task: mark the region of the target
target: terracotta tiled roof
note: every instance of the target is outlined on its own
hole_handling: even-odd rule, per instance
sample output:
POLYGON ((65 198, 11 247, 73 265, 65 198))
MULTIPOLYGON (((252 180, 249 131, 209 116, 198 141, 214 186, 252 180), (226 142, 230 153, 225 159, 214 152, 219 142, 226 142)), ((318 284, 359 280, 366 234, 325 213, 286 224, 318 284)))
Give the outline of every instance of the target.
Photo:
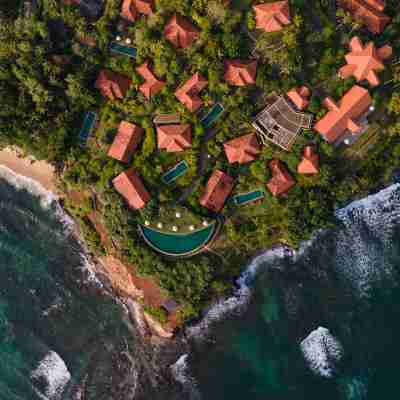
POLYGON ((108 151, 108 156, 116 159, 122 162, 128 163, 130 161, 132 154, 136 149, 143 135, 143 129, 133 124, 126 121, 122 121, 119 126, 117 134, 113 142, 108 151))
POLYGON ((273 32, 278 31, 284 28, 284 26, 289 25, 291 22, 290 12, 288 0, 278 1, 271 3, 264 3, 253 6, 255 14, 256 20, 256 28, 263 30, 267 32, 273 32))
POLYGON ((154 1, 152 0, 134 0, 134 3, 136 8, 139 13, 146 15, 150 15, 154 13, 154 1))
POLYGON ((331 143, 338 141, 345 134, 347 130, 351 131, 354 135, 360 132, 361 128, 357 122, 368 110, 372 103, 372 100, 367 90, 357 85, 355 85, 345 94, 337 105, 334 100, 328 97, 324 100, 324 104, 330 111, 315 124, 314 129, 322 135, 327 142, 331 143))
POLYGON ((364 23, 371 32, 377 34, 382 33, 388 23, 392 19, 383 13, 384 7, 385 5, 383 1, 379 0, 337 0, 339 6, 340 6, 352 14, 354 18, 364 23))
POLYGON ((232 85, 239 86, 244 86, 248 85, 255 84, 256 73, 257 71, 257 61, 226 60, 225 63, 225 73, 224 77, 226 81, 232 85))
POLYGON ((115 188, 124 198, 128 205, 132 208, 136 209, 140 209, 144 207, 146 203, 150 200, 150 196, 143 184, 139 176, 135 170, 132 168, 128 170, 123 172, 115 178, 113 180, 113 184, 115 188))
POLYGON ((127 20, 132 22, 136 20, 138 14, 150 15, 154 13, 154 5, 153 0, 123 0, 121 11, 121 17, 127 20))
POLYGON ((272 176, 271 180, 266 185, 273 195, 276 196, 284 195, 295 185, 295 181, 293 179, 290 175, 285 166, 281 161, 274 159, 269 164, 271 170, 272 176))
POLYGON ((193 42, 199 38, 199 32, 187 18, 178 15, 174 15, 169 21, 165 27, 164 31, 164 35, 167 40, 172 43, 175 47, 180 48, 186 48, 191 46, 193 42))
POLYGON ((191 127, 189 124, 183 124, 179 125, 161 125, 157 127, 158 149, 164 149, 169 152, 178 152, 183 151, 187 148, 191 147, 192 142, 191 127))
POLYGON ((151 70, 149 61, 146 61, 145 63, 135 69, 142 76, 145 81, 139 88, 139 89, 148 99, 157 93, 165 86, 165 82, 157 79, 151 70))
POLYGON ((353 37, 350 43, 351 52, 345 56, 347 64, 340 69, 339 74, 343 79, 349 78, 350 76, 354 76, 357 81, 367 80, 371 86, 377 86, 380 82, 377 72, 384 70, 384 66, 383 61, 392 55, 392 48, 387 45, 377 49, 373 42, 369 42, 365 47, 358 37, 353 37))
POLYGON ((310 90, 305 86, 301 86, 303 87, 298 87, 291 90, 287 93, 287 96, 291 101, 297 108, 297 109, 301 111, 308 107, 309 102, 309 98, 311 94, 310 90))
POLYGON ((186 83, 175 91, 175 95, 181 103, 183 103, 191 112, 195 112, 201 107, 203 103, 199 96, 199 92, 207 85, 208 81, 199 74, 200 73, 195 73, 186 83))
POLYGON ((228 175, 220 170, 215 170, 211 176, 208 181, 205 189, 199 201, 202 206, 207 208, 212 211, 219 212, 223 207, 234 186, 234 182, 233 178, 228 175))
POLYGON ((225 143, 224 145, 224 149, 229 162, 232 163, 238 162, 239 164, 243 164, 255 160, 260 152, 260 146, 254 133, 251 133, 234 139, 225 143))
POLYGON ((121 74, 117 73, 107 70, 101 70, 96 81, 95 86, 101 93, 104 97, 108 97, 109 99, 114 100, 117 98, 121 99, 125 96, 128 89, 132 81, 127 77, 121 74))
POLYGON ((306 146, 304 149, 303 158, 302 160, 299 164, 297 168, 298 173, 303 174, 317 174, 319 171, 319 156, 314 150, 312 146, 306 146))

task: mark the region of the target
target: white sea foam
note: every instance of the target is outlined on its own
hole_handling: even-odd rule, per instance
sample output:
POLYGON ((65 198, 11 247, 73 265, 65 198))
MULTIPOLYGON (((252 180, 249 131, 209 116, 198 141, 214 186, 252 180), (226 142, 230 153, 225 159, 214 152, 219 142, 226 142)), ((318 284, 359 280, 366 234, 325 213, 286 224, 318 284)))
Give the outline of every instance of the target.
POLYGON ((301 343, 300 346, 303 355, 312 371, 318 375, 327 378, 331 378, 335 373, 337 365, 341 360, 343 358, 344 350, 340 342, 332 335, 328 329, 321 327, 310 333, 301 343))
POLYGON ((393 281, 394 271, 392 263, 385 261, 385 253, 382 249, 389 249, 392 242, 392 236, 395 228, 400 222, 400 184, 395 184, 375 194, 354 202, 342 209, 337 211, 337 216, 344 226, 337 234, 336 241, 335 267, 342 280, 351 283, 355 294, 361 297, 368 297, 371 289, 376 283, 393 281))
POLYGON ((33 179, 16 173, 7 167, 0 165, 0 178, 6 180, 18 190, 24 189, 34 196, 41 198, 41 203, 44 208, 50 207, 53 202, 59 198, 53 192, 49 191, 42 186, 39 182, 33 179))
MULTIPOLYGON (((344 208, 337 211, 336 215, 346 228, 339 232, 337 239, 337 269, 339 274, 354 284, 360 296, 368 292, 368 289, 375 280, 390 276, 392 271, 381 264, 381 253, 378 248, 374 251, 370 244, 367 249, 360 230, 360 224, 365 224, 369 232, 375 234, 381 241, 386 239, 392 232, 393 227, 400 222, 400 184, 395 184, 375 194, 354 202, 344 208), (391 210, 384 228, 382 230, 382 217, 387 209, 391 210)), ((186 329, 186 333, 189 338, 195 337, 200 338, 208 334, 210 325, 221 320, 226 316, 233 313, 239 313, 245 310, 250 301, 252 292, 251 285, 261 266, 274 267, 274 261, 287 257, 293 257, 294 262, 304 255, 305 251, 316 242, 323 232, 319 231, 314 234, 312 239, 301 244, 299 250, 295 251, 283 246, 268 251, 254 258, 237 281, 238 287, 233 296, 226 299, 221 299, 209 308, 204 317, 199 323, 186 329)))
MULTIPOLYGON (((22 175, 17 174, 10 169, 0 164, 0 179, 4 179, 18 190, 25 190, 33 196, 39 198, 41 206, 46 210, 52 211, 63 226, 63 232, 66 237, 76 231, 76 225, 72 218, 64 211, 59 202, 58 196, 54 193, 44 188, 38 181, 22 175)), ((84 243, 80 241, 80 244, 84 250, 80 252, 82 269, 86 274, 86 283, 92 284, 99 288, 103 288, 103 285, 96 275, 96 268, 92 261, 91 261, 84 243)))
POLYGON ((235 292, 233 296, 218 301, 210 307, 203 319, 197 324, 186 329, 186 335, 189 337, 193 337, 200 338, 206 336, 209 330, 210 325, 221 320, 223 318, 229 314, 243 312, 246 308, 251 298, 251 285, 261 266, 276 259, 280 259, 289 256, 293 255, 293 251, 288 248, 281 246, 263 253, 252 260, 246 269, 237 280, 238 289, 235 292))
POLYGON ((188 361, 188 354, 184 354, 178 359, 176 363, 170 366, 171 371, 173 376, 176 381, 182 385, 185 390, 189 393, 191 400, 198 400, 202 398, 197 388, 196 380, 190 375, 188 361))
POLYGON ((347 206, 340 209, 336 212, 337 218, 343 219, 348 213, 357 209, 362 210, 370 209, 371 211, 376 210, 380 210, 385 207, 389 205, 388 202, 391 202, 396 194, 400 188, 400 184, 394 184, 374 194, 370 195, 362 199, 354 201, 347 206))
POLYGON ((37 181, 33 179, 16 173, 7 167, 0 165, 0 179, 4 179, 18 190, 25 190, 32 195, 40 199, 41 206, 45 209, 53 209, 59 221, 63 223, 64 227, 69 233, 73 230, 74 222, 63 210, 58 201, 58 196, 45 188, 37 181))
POLYGON ((71 378, 71 375, 65 363, 59 355, 55 351, 50 351, 39 363, 35 370, 32 371, 31 378, 34 383, 37 393, 42 399, 51 400, 60 400, 64 390, 71 378))

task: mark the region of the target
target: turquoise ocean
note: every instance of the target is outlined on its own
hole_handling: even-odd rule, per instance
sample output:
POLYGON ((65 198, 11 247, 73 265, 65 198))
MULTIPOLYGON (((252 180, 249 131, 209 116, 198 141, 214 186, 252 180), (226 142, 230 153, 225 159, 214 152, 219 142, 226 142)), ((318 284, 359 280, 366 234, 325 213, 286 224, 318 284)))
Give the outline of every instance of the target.
POLYGON ((201 321, 186 329, 182 339, 190 348, 169 368, 176 379, 169 384, 181 387, 177 397, 168 391, 146 392, 148 377, 143 378, 143 344, 138 336, 135 341, 125 322, 123 308, 105 294, 104 283, 96 278, 82 245, 73 237, 73 225, 53 197, 32 181, 19 177, 0 166, 0 400, 39 400, 197 399, 262 400, 339 399, 348 400, 396 398, 398 393, 397 370, 400 350, 400 185, 394 185, 338 211, 338 228, 318 233, 297 252, 280 248, 261 253, 251 261, 238 281, 235 295, 210 307, 201 321), (119 376, 130 382, 130 391, 116 396, 119 376), (82 397, 82 386, 90 396, 82 397))
POLYGON ((193 351, 180 359, 182 376, 193 398, 214 399, 290 400, 311 399, 376 400, 398 397, 397 368, 400 354, 400 185, 395 185, 337 211, 338 227, 333 230, 317 233, 313 240, 303 244, 298 253, 281 247, 261 254, 253 260, 239 280, 236 295, 212 306, 201 323, 188 329, 188 336, 192 342, 193 351))

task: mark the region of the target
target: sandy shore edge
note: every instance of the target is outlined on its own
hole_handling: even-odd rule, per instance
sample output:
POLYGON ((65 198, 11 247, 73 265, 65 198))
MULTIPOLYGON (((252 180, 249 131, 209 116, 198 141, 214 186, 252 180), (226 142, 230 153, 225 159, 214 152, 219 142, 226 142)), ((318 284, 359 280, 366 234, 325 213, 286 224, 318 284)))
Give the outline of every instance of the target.
POLYGON ((38 161, 29 156, 25 157, 20 149, 13 147, 6 147, 0 151, 0 164, 10 169, 17 174, 30 178, 38 182, 47 190, 56 194, 58 191, 56 185, 56 175, 54 167, 45 161, 38 161))

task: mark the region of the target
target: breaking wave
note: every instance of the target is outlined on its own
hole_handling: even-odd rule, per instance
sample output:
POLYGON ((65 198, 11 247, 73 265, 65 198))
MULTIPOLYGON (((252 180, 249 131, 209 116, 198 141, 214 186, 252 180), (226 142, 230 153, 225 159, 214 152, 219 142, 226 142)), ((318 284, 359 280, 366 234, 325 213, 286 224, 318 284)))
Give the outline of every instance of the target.
POLYGON ((58 201, 58 196, 54 193, 46 189, 37 181, 33 179, 16 173, 7 167, 0 165, 0 178, 5 180, 18 190, 24 190, 26 191, 35 197, 39 198, 41 206, 45 209, 54 211, 57 217, 63 224, 69 234, 73 230, 74 224, 73 220, 63 210, 58 201))
POLYGON ((311 370, 316 374, 326 378, 330 378, 333 377, 336 371, 337 365, 343 358, 344 350, 340 342, 332 335, 328 329, 320 327, 311 333, 301 342, 300 347, 304 357, 308 363, 311 370))
MULTIPOLYGON (((77 232, 77 227, 74 221, 65 211, 59 203, 59 197, 54 193, 46 189, 37 181, 33 179, 16 173, 10 169, 0 164, 0 179, 3 179, 19 191, 24 190, 33 196, 39 199, 41 207, 45 210, 51 211, 55 215, 57 220, 62 224, 65 237, 67 237, 77 232)), ((81 268, 87 284, 92 284, 98 288, 102 288, 103 285, 96 275, 95 268, 93 262, 88 254, 85 243, 75 234, 75 237, 83 251, 80 252, 81 262, 81 268)))
POLYGON ((188 354, 183 354, 176 362, 176 363, 170 366, 171 372, 175 380, 182 385, 183 389, 189 394, 191 400, 201 400, 201 395, 197 388, 197 384, 194 378, 190 375, 188 361, 188 354))
POLYGON ((59 355, 55 351, 50 351, 39 363, 37 367, 31 372, 31 379, 34 385, 36 392, 41 399, 46 400, 60 400, 66 386, 71 379, 71 375, 65 363, 59 355))
POLYGON ((236 283, 238 287, 233 296, 228 298, 219 300, 210 307, 201 321, 195 325, 189 326, 186 330, 186 336, 190 338, 194 337, 198 338, 206 336, 211 325, 221 320, 228 315, 234 313, 239 314, 247 309, 252 293, 251 285, 260 268, 270 261, 287 257, 293 254, 292 250, 286 247, 281 246, 263 253, 253 259, 245 270, 238 279, 236 283))
MULTIPOLYGON (((396 224, 400 223, 400 184, 395 184, 377 193, 356 201, 337 211, 336 216, 345 229, 338 229, 336 241, 337 271, 343 280, 349 280, 360 296, 366 295, 372 283, 390 277, 393 271, 390 267, 382 268, 381 262, 382 242, 390 237, 396 224), (373 235, 374 245, 365 249, 366 243, 364 235, 373 235), (382 231, 382 215, 389 208, 391 211, 382 231), (350 253, 354 257, 349 257, 350 253)), ((320 231, 315 234, 311 240, 302 243, 298 251, 282 246, 267 251, 257 256, 253 259, 237 281, 238 288, 232 297, 220 300, 209 308, 200 322, 186 329, 187 338, 202 338, 208 334, 210 326, 230 314, 239 314, 245 311, 251 299, 253 282, 259 271, 263 268, 280 268, 279 261, 285 258, 291 258, 294 262, 301 258, 325 232, 320 231)))
POLYGON ((351 283, 353 289, 359 297, 365 297, 369 295, 372 285, 381 282, 389 283, 394 273, 393 265, 389 263, 382 263, 382 254, 389 254, 392 247, 392 236, 395 228, 400 222, 400 184, 395 184, 375 194, 354 202, 348 206, 337 211, 337 216, 345 228, 338 231, 336 242, 336 268, 339 276, 345 281, 351 283))

